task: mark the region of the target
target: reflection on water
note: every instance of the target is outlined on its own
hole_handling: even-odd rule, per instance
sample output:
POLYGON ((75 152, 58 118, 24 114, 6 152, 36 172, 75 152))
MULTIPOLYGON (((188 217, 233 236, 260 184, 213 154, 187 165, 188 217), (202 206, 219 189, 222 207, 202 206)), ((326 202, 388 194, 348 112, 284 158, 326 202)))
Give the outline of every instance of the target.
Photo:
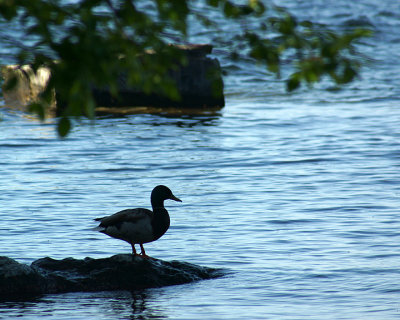
POLYGON ((103 302, 102 308, 103 312, 116 315, 123 315, 124 318, 129 319, 141 320, 162 319, 167 319, 167 317, 160 308, 157 308, 154 302, 157 298, 158 294, 150 290, 145 291, 140 291, 128 293, 127 292, 111 293, 105 294, 101 299, 103 302))
POLYGON ((8 319, 17 318, 30 318, 50 316, 59 319, 72 319, 77 318, 82 319, 87 317, 92 319, 97 319, 110 318, 143 320, 164 319, 168 318, 165 314, 162 309, 158 308, 155 302, 159 293, 153 290, 130 292, 109 292, 87 293, 73 293, 53 295, 49 295, 33 300, 26 301, 0 302, 0 318, 4 317, 8 319), (76 310, 72 316, 69 310, 76 310), (97 315, 93 318, 93 311, 97 315))
MULTIPOLYGON (((147 301, 149 298, 149 292, 143 292, 139 293, 132 293, 132 319, 139 319, 143 320, 150 319, 167 319, 167 316, 160 310, 154 307, 148 305, 147 301)), ((154 298, 152 298, 153 304, 154 306, 154 298)))

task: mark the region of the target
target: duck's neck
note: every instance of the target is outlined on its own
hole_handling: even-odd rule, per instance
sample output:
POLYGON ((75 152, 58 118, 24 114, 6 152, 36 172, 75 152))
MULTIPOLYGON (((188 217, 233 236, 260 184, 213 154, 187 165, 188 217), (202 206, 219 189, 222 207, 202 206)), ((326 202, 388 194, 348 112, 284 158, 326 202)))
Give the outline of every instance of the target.
POLYGON ((151 203, 153 210, 153 212, 159 211, 161 209, 165 209, 164 206, 164 200, 162 200, 151 198, 151 203))
POLYGON ((164 205, 164 201, 153 201, 153 198, 151 202, 154 214, 154 217, 151 223, 152 223, 153 233, 154 240, 156 240, 162 236, 168 229, 170 225, 170 218, 168 212, 165 208, 164 205))

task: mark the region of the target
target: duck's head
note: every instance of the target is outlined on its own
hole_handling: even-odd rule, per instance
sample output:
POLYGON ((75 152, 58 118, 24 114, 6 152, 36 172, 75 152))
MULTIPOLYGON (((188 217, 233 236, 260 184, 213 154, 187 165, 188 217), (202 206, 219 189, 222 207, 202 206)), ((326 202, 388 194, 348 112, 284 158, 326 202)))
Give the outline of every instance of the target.
POLYGON ((182 202, 179 198, 175 197, 172 192, 169 188, 163 185, 157 185, 153 190, 151 194, 151 199, 152 203, 163 203, 164 200, 170 199, 175 201, 182 202))

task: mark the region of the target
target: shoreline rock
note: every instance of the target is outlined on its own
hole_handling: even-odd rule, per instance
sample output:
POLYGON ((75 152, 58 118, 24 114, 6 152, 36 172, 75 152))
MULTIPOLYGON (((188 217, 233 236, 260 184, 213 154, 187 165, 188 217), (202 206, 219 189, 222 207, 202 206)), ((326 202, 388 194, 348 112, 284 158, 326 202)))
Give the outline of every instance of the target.
MULTIPOLYGON (((167 73, 175 83, 181 97, 180 101, 174 101, 163 95, 156 93, 147 94, 129 85, 125 74, 118 75, 118 98, 114 97, 107 88, 92 87, 92 92, 101 114, 134 114, 138 108, 138 113, 143 113, 143 107, 167 109, 175 108, 189 112, 195 109, 195 112, 211 110, 221 110, 225 104, 223 89, 222 71, 218 59, 208 57, 212 50, 212 46, 205 44, 191 45, 172 45, 185 55, 187 63, 171 70, 167 73)), ((51 71, 45 67, 40 67, 35 73, 29 65, 9 65, 1 67, 1 72, 4 79, 3 94, 6 106, 25 111, 27 105, 38 100, 41 93, 46 86, 51 76, 51 71), (18 78, 18 83, 12 90, 7 90, 7 81, 18 78)), ((52 104, 48 116, 60 116, 66 104, 59 99, 55 90, 52 104)), ((154 53, 148 52, 149 57, 154 53)))
POLYGON ((66 258, 59 261, 48 257, 36 260, 31 265, 21 264, 9 257, 0 257, 0 299, 10 299, 18 297, 31 297, 45 294, 75 292, 87 292, 125 290, 130 291, 188 283, 201 280, 211 279, 223 276, 225 272, 221 269, 210 268, 179 261, 166 261, 155 259, 146 259, 128 254, 120 254, 109 257, 97 259, 89 258, 82 259, 66 258))

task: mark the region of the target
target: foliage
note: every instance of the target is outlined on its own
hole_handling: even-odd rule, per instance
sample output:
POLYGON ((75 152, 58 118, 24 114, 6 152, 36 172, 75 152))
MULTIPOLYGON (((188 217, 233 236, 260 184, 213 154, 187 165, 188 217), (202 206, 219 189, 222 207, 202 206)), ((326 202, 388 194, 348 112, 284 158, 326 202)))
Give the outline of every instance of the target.
POLYGON ((127 72, 129 84, 148 92, 161 92, 173 99, 179 99, 179 94, 168 76, 169 67, 185 62, 185 57, 174 47, 168 44, 175 42, 183 43, 188 40, 189 16, 200 22, 205 28, 212 28, 222 22, 214 20, 195 8, 200 5, 221 13, 221 18, 242 26, 234 41, 242 45, 231 49, 231 58, 235 59, 245 54, 259 63, 264 64, 270 72, 280 75, 283 55, 291 53, 295 55, 293 71, 286 81, 287 91, 295 90, 303 83, 311 84, 328 75, 335 83, 342 84, 352 81, 358 73, 359 64, 355 58, 354 43, 359 39, 369 35, 369 31, 358 29, 342 33, 334 32, 308 21, 299 21, 282 8, 266 7, 261 1, 249 0, 245 5, 226 0, 208 0, 204 2, 184 0, 171 1, 159 0, 136 2, 132 0, 91 0, 69 1, 45 0, 0 0, 0 19, 9 23, 17 23, 24 29, 26 42, 16 44, 18 51, 16 58, 20 64, 31 63, 35 70, 43 64, 52 70, 52 76, 40 102, 31 106, 31 110, 42 117, 45 113, 43 109, 53 99, 52 89, 56 88, 57 96, 67 104, 58 123, 58 133, 64 137, 71 127, 70 118, 84 115, 93 119, 95 104, 91 88, 95 86, 108 88, 113 95, 118 96, 118 75, 122 72, 127 72))

